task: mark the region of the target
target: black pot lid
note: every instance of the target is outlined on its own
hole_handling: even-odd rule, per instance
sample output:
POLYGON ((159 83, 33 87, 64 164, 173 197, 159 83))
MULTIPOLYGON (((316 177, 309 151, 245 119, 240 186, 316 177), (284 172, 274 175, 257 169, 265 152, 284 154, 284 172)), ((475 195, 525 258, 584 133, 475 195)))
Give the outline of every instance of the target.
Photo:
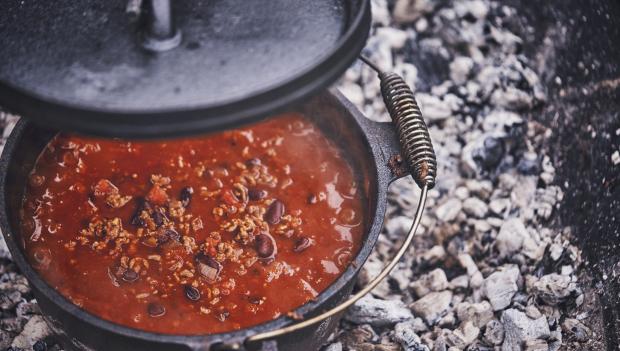
POLYGON ((127 0, 37 0, 2 0, 0 7, 0 104, 31 119, 57 128, 104 136, 147 137, 184 135, 226 128, 257 119, 281 110, 334 82, 355 59, 364 46, 370 26, 369 0, 196 0, 172 1, 172 17, 179 36, 171 36, 164 44, 180 39, 177 47, 162 52, 148 49, 150 19, 159 0, 144 0, 140 20, 132 21, 127 11, 127 0))

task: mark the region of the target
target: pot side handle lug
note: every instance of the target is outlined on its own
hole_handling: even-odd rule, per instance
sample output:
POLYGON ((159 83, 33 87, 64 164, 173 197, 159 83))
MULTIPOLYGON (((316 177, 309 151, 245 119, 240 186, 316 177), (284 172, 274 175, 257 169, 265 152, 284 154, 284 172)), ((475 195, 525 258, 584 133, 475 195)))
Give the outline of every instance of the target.
POLYGON ((400 143, 397 132, 392 122, 377 122, 368 120, 366 126, 369 136, 371 136, 373 143, 378 146, 382 157, 378 165, 380 175, 386 177, 389 183, 401 178, 405 177, 412 174, 401 156, 400 143))
POLYGON ((380 81, 381 93, 386 107, 395 126, 399 141, 402 160, 407 166, 418 187, 432 189, 435 185, 437 170, 437 162, 429 131, 412 91, 403 78, 396 73, 383 71, 366 57, 362 55, 360 59, 377 72, 380 81))

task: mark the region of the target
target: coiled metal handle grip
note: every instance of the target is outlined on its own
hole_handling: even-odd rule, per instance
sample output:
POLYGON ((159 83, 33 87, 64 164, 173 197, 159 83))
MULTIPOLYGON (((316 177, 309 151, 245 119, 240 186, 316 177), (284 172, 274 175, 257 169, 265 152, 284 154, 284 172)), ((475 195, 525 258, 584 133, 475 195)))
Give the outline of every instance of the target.
POLYGON ((394 73, 379 72, 379 78, 381 82, 381 90, 384 102, 391 117, 396 126, 400 142, 402 156, 410 170, 414 179, 420 188, 426 186, 430 189, 434 187, 437 170, 436 158, 429 132, 412 91, 401 77, 394 73))

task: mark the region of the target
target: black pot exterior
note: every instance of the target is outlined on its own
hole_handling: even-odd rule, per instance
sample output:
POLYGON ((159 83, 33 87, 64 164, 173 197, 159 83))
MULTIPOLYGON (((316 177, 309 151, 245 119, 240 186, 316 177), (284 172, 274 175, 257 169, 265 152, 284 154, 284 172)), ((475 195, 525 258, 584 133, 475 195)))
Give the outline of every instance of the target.
MULTIPOLYGON (((44 314, 53 329, 64 338, 65 347, 82 350, 207 350, 237 343, 241 346, 248 336, 277 329, 295 323, 291 318, 284 317, 249 328, 228 333, 202 336, 157 334, 124 327, 99 318, 75 306, 46 283, 30 265, 23 252, 24 243, 18 230, 19 212, 26 180, 38 156, 47 143, 57 132, 36 126, 22 119, 14 129, 5 146, 0 161, 0 226, 15 262, 28 280, 44 314)), ((320 294, 315 301, 310 302, 296 310, 298 314, 308 317, 319 314, 347 299, 354 287, 357 275, 373 248, 382 227, 385 212, 387 185, 398 177, 387 167, 390 159, 398 154, 398 143, 392 124, 373 122, 365 118, 352 104, 338 92, 333 90, 324 92, 295 109, 313 121, 339 146, 352 166, 365 195, 366 211, 364 215, 367 220, 365 242, 351 265, 331 286, 320 294)), ((276 346, 280 350, 316 350, 322 345, 338 323, 339 317, 334 317, 299 331, 259 345, 245 345, 249 350, 276 346)))

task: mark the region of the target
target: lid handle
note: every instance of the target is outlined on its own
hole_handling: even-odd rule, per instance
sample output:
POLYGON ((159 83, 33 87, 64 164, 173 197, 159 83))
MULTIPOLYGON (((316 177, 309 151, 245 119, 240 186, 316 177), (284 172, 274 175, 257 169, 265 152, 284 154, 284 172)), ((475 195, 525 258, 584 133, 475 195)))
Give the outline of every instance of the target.
POLYGON ((158 52, 170 50, 178 46, 181 42, 182 37, 181 32, 176 26, 174 21, 171 0, 129 0, 127 4, 126 11, 132 21, 142 17, 145 27, 141 34, 141 44, 145 49, 158 52))

